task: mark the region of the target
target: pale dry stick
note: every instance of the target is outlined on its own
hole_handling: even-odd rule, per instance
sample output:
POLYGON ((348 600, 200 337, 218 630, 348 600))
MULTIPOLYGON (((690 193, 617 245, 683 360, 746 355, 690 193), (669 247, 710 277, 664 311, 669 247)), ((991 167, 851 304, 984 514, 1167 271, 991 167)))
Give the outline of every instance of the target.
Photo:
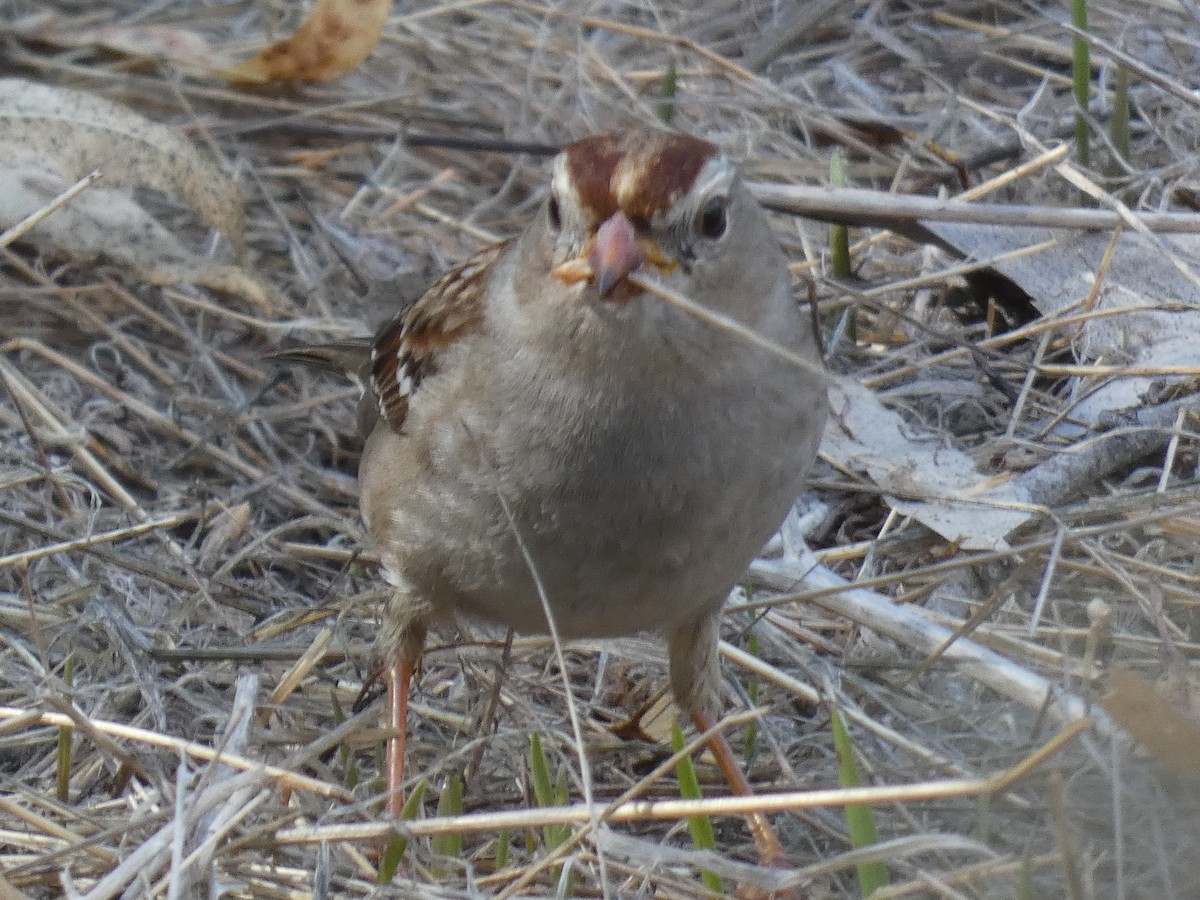
POLYGON ((333 637, 333 631, 325 627, 313 640, 303 653, 280 679, 258 718, 258 727, 266 727, 275 707, 281 706, 323 658, 333 637))
MULTIPOLYGON (((965 767, 915 742, 863 712, 858 707, 845 706, 838 709, 846 720, 852 722, 924 763, 956 777, 970 778, 979 777, 969 772, 965 767)), ((757 678, 773 684, 780 689, 813 705, 824 705, 827 699, 815 688, 790 676, 761 659, 722 640, 720 647, 723 656, 757 678)), ((1026 806, 1023 800, 1013 797, 1019 806, 1026 806)))
POLYGON ((503 0, 503 4, 544 18, 571 21, 584 28, 591 28, 614 32, 654 43, 668 44, 693 53, 709 62, 719 70, 739 80, 744 81, 763 95, 786 106, 792 113, 819 124, 824 132, 844 146, 858 150, 869 158, 889 161, 879 150, 835 117, 820 109, 805 96, 787 91, 689 37, 669 34, 640 26, 589 16, 582 16, 548 6, 517 0, 503 0))
MULTIPOLYGON (((1103 254, 1087 295, 1083 300, 1081 308, 1084 313, 1089 313, 1094 310, 1102 287, 1105 282, 1121 237, 1125 230, 1123 225, 1118 225, 1114 230, 1103 254)), ((1081 323, 1076 333, 1077 338, 1082 333, 1083 326, 1081 323)))
MULTIPOLYGON (((1122 206, 1114 210, 1034 206, 999 203, 970 203, 957 200, 908 195, 900 195, 854 188, 837 188, 753 182, 747 184, 756 198, 769 209, 834 223, 901 230, 926 221, 1021 227, 1036 227, 1108 232, 1123 223, 1142 233, 1200 233, 1200 214, 1133 212, 1122 206)), ((1067 165, 1059 161, 1056 168, 1067 165)))
POLYGON ((1184 407, 1180 407, 1177 414, 1161 470, 1158 484, 1155 493, 1165 493, 1169 484, 1171 471, 1173 470, 1181 437, 1183 436, 1183 429, 1184 423, 1192 411, 1184 407))
MULTIPOLYGON (((424 186, 400 196, 382 210, 375 214, 366 222, 366 226, 376 226, 393 221, 399 214, 408 210, 424 199, 440 185, 455 180, 458 172, 453 168, 447 168, 432 177, 424 186)), ((338 217, 344 221, 351 208, 349 202, 338 217)), ((389 190, 382 193, 395 193, 389 190)))
POLYGON ((54 198, 44 206, 25 217, 7 229, 0 233, 0 248, 5 247, 23 236, 60 208, 89 187, 103 175, 100 171, 93 171, 54 198))
MULTIPOLYGON (((836 808, 859 804, 874 805, 996 795, 1009 790, 1046 761, 1064 749, 1093 723, 1085 717, 1070 723, 1011 768, 988 778, 935 780, 904 785, 886 785, 731 796, 695 800, 633 801, 620 804, 604 819, 615 822, 637 822, 675 820, 696 816, 735 816, 751 812, 780 813, 803 809, 836 808)), ((393 823, 383 822, 320 826, 298 826, 278 831, 271 837, 274 845, 299 845, 333 841, 374 841, 397 833, 420 837, 442 834, 462 834, 538 828, 548 825, 588 825, 591 814, 583 803, 570 806, 478 813, 393 823)), ((696 750, 697 740, 688 745, 696 750)))
POLYGON ((972 202, 1009 185, 1063 159, 1071 151, 1071 144, 1066 142, 1041 153, 1031 159, 1017 165, 988 180, 955 195, 954 200, 961 202, 972 202))
POLYGON ((1052 336, 1052 332, 1048 330, 1043 332, 1038 340, 1034 351, 1032 363, 1027 369, 1017 399, 1012 405, 1005 431, 1005 437, 1010 440, 1015 440, 1017 426, 1024 412, 1034 388, 1036 381, 1036 367, 1041 364, 1052 336))
MULTIPOLYGON (((0 345, 0 353, 9 353, 19 350, 31 350, 97 389, 170 436, 200 449, 215 461, 244 477, 257 481, 265 479, 267 475, 256 466, 213 444, 191 430, 178 425, 169 417, 157 411, 139 399, 114 387, 101 377, 38 341, 28 337, 17 337, 0 345)), ((307 511, 338 521, 342 518, 308 494, 293 487, 285 482, 275 482, 274 490, 307 511)), ((0 359, 0 364, 9 365, 0 359)))
POLYGON ((0 568, 16 565, 27 565, 35 560, 60 553, 89 548, 138 536, 163 528, 172 528, 201 518, 202 514, 197 511, 189 511, 141 522, 135 525, 103 532, 85 537, 56 543, 21 552, 0 556, 0 568))
POLYGON ((757 560, 749 567, 752 577, 777 590, 795 591, 800 587, 817 590, 805 599, 893 639, 924 654, 940 648, 944 658, 956 665, 961 673, 1034 710, 1041 710, 1049 699, 1051 711, 1061 720, 1069 722, 1091 718, 1104 733, 1111 733, 1116 727, 1102 710, 1092 709, 1082 698, 1060 689, 1047 679, 968 639, 960 639, 944 647, 953 631, 921 616, 909 608, 894 604, 887 597, 847 582, 818 563, 811 551, 806 548, 797 560, 757 560))
MULTIPOLYGON (((261 767, 265 775, 278 783, 295 789, 351 803, 353 796, 339 785, 334 785, 275 766, 235 755, 225 754, 213 748, 144 729, 106 720, 87 718, 88 726, 97 733, 183 753, 195 758, 207 761, 218 761, 235 769, 247 771, 261 767)), ((3 705, 0 709, 0 724, 17 718, 40 727, 76 728, 76 722, 70 716, 60 713, 38 712, 31 718, 29 710, 3 705)))
MULTIPOLYGON (((60 840, 70 847, 80 843, 80 836, 59 824, 17 803, 9 796, 0 796, 0 810, 34 830, 54 839, 60 840)), ((84 842, 81 850, 109 864, 116 863, 119 858, 116 852, 84 842)))
MULTIPOLYGON (((173 817, 154 834, 126 856, 121 863, 104 875, 81 900, 108 900, 124 890, 150 867, 154 866, 154 861, 169 849, 171 841, 177 830, 177 820, 173 817)), ((214 786, 205 796, 206 803, 215 804, 243 789, 246 781, 262 775, 261 766, 259 772, 247 771, 214 786)))
POLYGON ((57 415, 49 403, 20 372, 5 359, 0 359, 0 377, 4 378, 12 392, 24 406, 34 412, 65 446, 69 447, 72 453, 89 476, 122 507, 140 521, 145 521, 150 518, 134 497, 113 477, 96 457, 82 443, 77 435, 70 432, 61 421, 67 417, 57 415))
POLYGON ((1080 307, 1083 299, 1073 303, 1049 317, 1043 317, 1023 327, 979 341, 971 347, 959 346, 930 356, 919 362, 861 380, 863 385, 875 389, 919 373, 923 368, 943 363, 971 353, 975 350, 991 350, 1022 341, 1042 333, 1087 322, 1092 319, 1113 317, 1136 312, 1158 311, 1177 312, 1190 312, 1195 308, 1188 304, 1171 301, 1152 305, 1134 305, 1063 316, 1066 311, 1080 307))
POLYGON ((866 299, 873 299, 897 292, 907 292, 943 283, 950 279, 995 267, 998 263, 1015 261, 1055 248, 1059 242, 1056 238, 1042 242, 1003 252, 985 259, 965 261, 937 271, 905 278, 855 292, 854 297, 866 299))
POLYGON ((498 242, 500 238, 494 233, 458 219, 453 216, 424 203, 417 203, 412 207, 422 215, 454 230, 465 234, 477 240, 483 244, 492 244, 498 242))
MULTIPOLYGON (((1095 35, 1064 21, 1055 23, 1061 28, 1071 33, 1073 37, 1080 38, 1101 51, 1113 61, 1192 107, 1200 107, 1200 100, 1195 93, 1163 73, 1157 71, 1141 60, 1123 51, 1095 35)), ((1095 59, 1094 66, 1108 64, 1110 60, 1095 59)))
POLYGON ((1040 374, 1054 376, 1126 377, 1195 376, 1200 375, 1200 365, 1158 365, 1154 366, 1124 365, 1117 366, 1080 364, 1042 364, 1038 370, 1040 374))
MULTIPOLYGON (((977 33, 993 40, 1001 40, 1014 49, 1018 48, 1030 50, 1038 56, 1062 62, 1072 62, 1071 48, 1066 44, 1045 38, 1025 34, 1018 30, 1007 28, 965 18, 947 11, 935 10, 931 14, 934 21, 977 33)), ((1094 56, 1090 61, 1092 69, 1098 69, 1101 61, 1094 56)))
POLYGON ((826 373, 820 362, 811 361, 729 317, 700 305, 688 297, 664 285, 652 277, 639 274, 629 276, 627 280, 635 286, 667 302, 718 330, 738 337, 769 352, 799 369, 823 379, 826 373))
MULTIPOLYGON (((300 331, 325 335, 334 338, 351 336, 361 331, 361 325, 356 322, 334 320, 330 321, 320 317, 293 318, 280 321, 268 321, 240 312, 225 305, 214 303, 199 297, 194 297, 165 287, 162 294, 180 305, 191 308, 212 316, 225 319, 269 335, 278 333, 289 334, 300 331)), ((259 369, 248 368, 242 363, 243 369, 238 369, 238 374, 254 373, 260 381, 263 374, 259 369)), ((224 365, 230 358, 220 358, 224 365)), ((174 329, 173 333, 179 336, 179 329, 174 329)))
MULTIPOLYGON (((991 861, 966 865, 954 871, 942 873, 941 878, 944 883, 952 885, 959 884, 970 887, 976 887, 987 877, 1009 877, 1018 876, 1028 867, 1031 872, 1061 864, 1061 854, 1056 852, 1023 859, 991 861)), ((929 897, 929 885, 922 880, 910 881, 881 886, 872 893, 871 900, 893 900, 910 896, 929 897)))
POLYGON ((1066 526, 1060 523, 1055 533, 1054 541, 1050 549, 1038 592, 1035 599, 1033 609, 1027 629, 1027 636, 1032 638, 1038 631, 1043 610, 1051 589, 1054 574, 1057 568, 1067 531, 1066 526))

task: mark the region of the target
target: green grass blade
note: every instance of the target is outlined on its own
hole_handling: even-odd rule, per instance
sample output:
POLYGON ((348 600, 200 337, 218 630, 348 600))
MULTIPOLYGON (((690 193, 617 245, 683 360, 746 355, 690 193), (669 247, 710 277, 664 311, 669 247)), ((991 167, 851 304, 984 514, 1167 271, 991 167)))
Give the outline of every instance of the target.
MULTIPOLYGON (((459 816, 463 811, 464 784, 461 777, 455 775, 446 780, 439 798, 437 812, 438 817, 459 816)), ((432 852, 437 855, 456 858, 461 855, 464 841, 461 832, 435 835, 432 840, 432 852)))
POLYGON ((1123 66, 1117 66, 1116 81, 1113 102, 1113 111, 1110 132, 1114 148, 1126 163, 1132 163, 1131 152, 1130 112, 1129 97, 1130 72, 1123 66))
MULTIPOLYGON (((556 781, 552 783, 549 766, 540 735, 533 733, 530 737, 530 765, 531 783, 535 801, 539 807, 549 807, 555 805, 559 796, 564 804, 568 796, 568 787, 565 769, 560 769, 556 781)), ((543 827, 543 840, 547 850, 553 850, 567 840, 570 834, 569 826, 548 825, 543 827)), ((551 876, 555 882, 559 881, 562 871, 562 866, 554 866, 551 870, 551 876)), ((571 894, 569 881, 562 895, 571 894)))
MULTIPOLYGON (((676 769, 681 798, 688 800, 697 800, 703 797, 693 763, 690 757, 684 756, 677 762, 676 769)), ((710 817, 702 815, 688 817, 688 825, 695 848, 702 850, 716 850, 715 834, 710 817)), ((721 877, 710 871, 701 870, 701 879, 708 890, 720 896, 726 895, 721 877)), ((676 753, 684 747, 684 740, 682 732, 677 724, 672 724, 672 747, 676 753)))
MULTIPOLYGON (((73 729, 65 727, 59 729, 56 751, 56 793, 59 800, 65 803, 69 800, 70 777, 72 766, 72 741, 73 729)), ((69 655, 65 660, 63 678, 65 684, 69 689, 73 683, 74 660, 73 655, 69 655)))
POLYGON ((662 83, 660 93, 660 102, 658 112, 659 117, 665 125, 670 125, 676 110, 676 105, 678 82, 678 76, 676 64, 673 60, 668 63, 662 83))
MULTIPOLYGON (((835 224, 830 227, 830 241, 831 271, 836 278, 849 278, 851 274, 848 227, 842 224, 835 224)), ((830 182, 833 188, 844 188, 847 182, 845 152, 838 146, 833 152, 830 159, 830 182)))
POLYGON ((1033 871, 1029 858, 1026 857, 1022 859, 1022 865, 1016 891, 1016 900, 1034 900, 1033 871))
POLYGON ((497 871, 503 870, 508 866, 510 853, 510 832, 506 829, 501 831, 497 835, 494 854, 494 864, 497 871))
MULTIPOLYGON (((743 755, 747 768, 751 764, 756 746, 757 734, 757 720, 752 720, 746 727, 743 745, 743 755)), ((746 688, 751 707, 757 706, 760 692, 760 681, 752 680, 747 683, 746 688)), ((754 657, 759 657, 761 652, 760 642, 757 634, 752 631, 748 637, 747 651, 754 657)))
MULTIPOLYGON (((1075 118, 1076 128, 1077 158, 1080 164, 1085 167, 1089 165, 1090 156, 1088 126, 1086 112, 1088 108, 1090 81, 1091 74, 1089 48, 1085 40, 1078 35, 1074 35, 1072 68, 1073 72, 1073 91, 1077 109, 1075 118)), ((1088 32, 1087 0, 1072 0, 1072 24, 1082 32, 1088 32)))
MULTIPOLYGON (((378 878, 379 884, 390 884, 399 865, 401 859, 407 848, 408 839, 402 836, 396 836, 390 840, 381 857, 378 878)), ((427 786, 427 782, 423 778, 414 788, 401 810, 400 819, 407 821, 415 819, 420 809, 427 786)))
POLYGON ((553 805, 553 791, 548 762, 539 733, 533 733, 530 737, 530 763, 531 783, 535 800, 539 807, 548 807, 553 805))
MULTIPOLYGON (((861 786, 861 782, 854 756, 854 751, 849 735, 837 710, 831 707, 830 711, 834 744, 839 763, 839 780, 845 788, 861 786)), ((848 804, 845 808, 845 816, 852 846, 857 849, 878 843, 878 832, 871 808, 864 804, 848 804)), ((882 862, 875 861, 859 864, 856 869, 862 897, 868 897, 877 889, 890 883, 889 875, 886 867, 882 862)))

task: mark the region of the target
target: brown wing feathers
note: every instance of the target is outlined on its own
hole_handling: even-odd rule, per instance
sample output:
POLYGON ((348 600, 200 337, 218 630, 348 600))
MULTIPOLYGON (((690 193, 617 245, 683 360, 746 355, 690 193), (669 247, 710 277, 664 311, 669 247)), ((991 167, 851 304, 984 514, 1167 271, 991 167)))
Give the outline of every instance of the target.
POLYGON ((477 328, 482 319, 482 304, 487 274, 512 241, 505 241, 486 248, 442 276, 411 306, 388 323, 378 332, 371 350, 371 382, 382 415, 396 431, 401 429, 408 411, 409 398, 422 380, 435 372, 439 353, 461 336, 477 328))

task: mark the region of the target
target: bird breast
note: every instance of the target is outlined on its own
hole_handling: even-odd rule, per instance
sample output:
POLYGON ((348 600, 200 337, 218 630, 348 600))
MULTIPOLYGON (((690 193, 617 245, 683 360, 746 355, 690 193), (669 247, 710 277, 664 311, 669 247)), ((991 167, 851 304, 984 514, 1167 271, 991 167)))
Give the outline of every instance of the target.
POLYGON ((479 357, 462 366, 463 378, 434 378, 425 383, 400 436, 381 426, 367 443, 361 474, 365 519, 387 566, 443 616, 462 613, 529 632, 547 631, 543 596, 563 636, 612 636, 649 628, 670 628, 715 607, 782 519, 800 489, 824 415, 823 384, 764 358, 762 369, 633 388, 621 371, 576 375, 479 357))

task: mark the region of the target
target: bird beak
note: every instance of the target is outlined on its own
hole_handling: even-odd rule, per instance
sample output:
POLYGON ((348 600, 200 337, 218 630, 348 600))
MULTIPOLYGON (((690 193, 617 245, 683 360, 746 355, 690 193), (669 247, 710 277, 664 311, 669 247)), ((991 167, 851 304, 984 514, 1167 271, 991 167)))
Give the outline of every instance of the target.
MULTIPOLYGON (((628 218, 619 210, 600 225, 595 234, 585 245, 580 255, 557 266, 550 274, 559 280, 569 284, 587 280, 594 283, 601 298, 610 298, 627 277, 648 261, 664 272, 673 270, 676 266, 665 257, 654 242, 647 238, 639 238, 628 218)), ((630 296, 629 292, 621 292, 623 298, 630 296)))
POLYGON ((645 257, 639 245, 632 225, 624 214, 618 210, 600 226, 595 235, 588 258, 593 272, 597 291, 602 298, 608 297, 615 287, 644 263, 645 257))

